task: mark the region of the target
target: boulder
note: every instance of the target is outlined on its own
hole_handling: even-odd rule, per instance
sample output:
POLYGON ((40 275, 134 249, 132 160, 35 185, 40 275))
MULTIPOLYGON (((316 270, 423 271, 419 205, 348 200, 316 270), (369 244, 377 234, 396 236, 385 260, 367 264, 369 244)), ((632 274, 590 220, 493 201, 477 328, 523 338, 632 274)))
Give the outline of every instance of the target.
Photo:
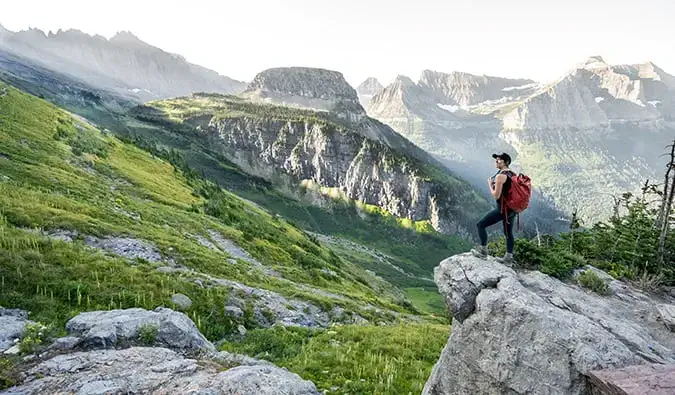
POLYGON ((187 310, 188 309, 192 306, 192 302, 190 298, 187 296, 183 294, 179 293, 172 295, 171 300, 177 307, 183 310, 187 310))
POLYGON ((315 385, 284 369, 269 365, 240 366, 223 371, 221 366, 215 363, 206 363, 185 357, 171 350, 164 348, 133 347, 125 349, 95 350, 57 356, 39 364, 27 372, 27 379, 19 386, 13 387, 4 392, 7 395, 32 395, 51 393, 94 394, 185 394, 189 393, 218 394, 264 395, 268 394, 319 395, 315 385))
POLYGON ((31 322, 27 319, 28 315, 25 311, 17 309, 8 309, 0 307, 0 352, 7 350, 14 346, 17 340, 21 338, 27 324, 31 322))
POLYGON ((212 351, 216 348, 202 335, 191 319, 184 314, 167 308, 158 307, 153 311, 137 308, 119 310, 86 312, 78 315, 67 322, 66 329, 71 336, 78 336, 81 340, 79 345, 84 348, 110 348, 117 345, 149 343, 155 343, 176 350, 191 352, 202 350, 207 351, 212 351))
POLYGON ((589 372, 651 363, 660 364, 675 363, 675 335, 662 323, 663 307, 651 297, 626 285, 612 296, 601 296, 573 284, 567 284, 537 271, 517 272, 492 260, 482 260, 467 254, 459 254, 445 260, 435 269, 435 281, 453 316, 451 335, 423 390, 423 394, 467 394, 490 393, 519 394, 590 394, 589 372))

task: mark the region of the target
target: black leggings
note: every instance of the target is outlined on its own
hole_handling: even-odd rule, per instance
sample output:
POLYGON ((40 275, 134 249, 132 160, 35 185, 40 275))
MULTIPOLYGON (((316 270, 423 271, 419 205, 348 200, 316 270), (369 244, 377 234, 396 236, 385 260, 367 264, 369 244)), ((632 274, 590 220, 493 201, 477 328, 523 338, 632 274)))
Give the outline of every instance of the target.
MULTIPOLYGON (((480 240, 482 246, 486 246, 488 237, 486 230, 486 228, 499 222, 503 222, 505 218, 505 215, 501 213, 500 208, 495 208, 484 216, 477 224, 478 232, 480 240)), ((508 225, 502 226, 506 237, 506 251, 509 253, 513 253, 514 248, 513 223, 516 213, 509 210, 508 213, 508 225)))

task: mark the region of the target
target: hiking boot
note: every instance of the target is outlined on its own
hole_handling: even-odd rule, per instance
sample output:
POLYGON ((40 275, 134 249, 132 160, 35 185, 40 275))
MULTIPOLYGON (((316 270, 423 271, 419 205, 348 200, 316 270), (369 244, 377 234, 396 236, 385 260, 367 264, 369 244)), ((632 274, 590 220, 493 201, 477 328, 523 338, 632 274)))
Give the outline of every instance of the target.
POLYGON ((497 258, 494 259, 501 264, 510 267, 512 266, 514 262, 512 253, 506 253, 504 257, 502 258, 497 257, 497 258))
POLYGON ((471 253, 476 257, 478 258, 485 259, 488 257, 488 251, 487 246, 481 246, 476 246, 475 248, 471 249, 471 253))

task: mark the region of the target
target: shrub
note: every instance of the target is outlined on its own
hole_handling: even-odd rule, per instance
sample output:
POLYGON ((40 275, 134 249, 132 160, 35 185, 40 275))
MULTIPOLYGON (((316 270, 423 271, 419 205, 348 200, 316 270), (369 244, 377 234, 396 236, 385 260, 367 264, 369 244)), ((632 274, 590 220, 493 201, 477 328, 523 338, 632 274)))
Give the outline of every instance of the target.
POLYGON ((139 327, 137 334, 139 341, 143 344, 149 346, 154 344, 157 340, 157 336, 159 331, 159 327, 155 324, 144 324, 139 327))
POLYGON ((595 272, 590 269, 588 269, 579 275, 577 280, 582 286, 591 290, 601 295, 610 295, 611 291, 609 287, 605 281, 598 276, 595 272))

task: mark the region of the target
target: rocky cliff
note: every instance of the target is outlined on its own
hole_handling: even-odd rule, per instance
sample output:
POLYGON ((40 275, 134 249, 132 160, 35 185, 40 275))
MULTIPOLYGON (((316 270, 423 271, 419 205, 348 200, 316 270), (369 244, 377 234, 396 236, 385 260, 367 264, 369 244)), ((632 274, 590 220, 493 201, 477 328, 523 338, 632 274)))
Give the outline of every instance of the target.
POLYGON ((453 316, 451 335, 422 393, 432 395, 493 393, 515 394, 551 393, 568 394, 590 394, 592 389, 588 378, 592 371, 647 364, 675 364, 675 337, 670 326, 673 320, 673 299, 657 300, 601 273, 613 295, 608 297, 597 295, 574 284, 566 284, 536 271, 516 271, 490 260, 483 260, 464 254, 445 259, 435 270, 435 280, 453 316))
MULTIPOLYGON (((208 96, 197 96, 190 99, 178 99, 154 104, 162 111, 181 111, 197 108, 211 108, 195 116, 183 112, 183 123, 197 130, 213 149, 218 150, 247 172, 264 178, 284 187, 290 193, 297 195, 299 186, 306 186, 306 190, 336 197, 342 197, 378 207, 398 217, 418 221, 429 221, 434 228, 444 233, 470 234, 478 212, 488 207, 486 201, 480 198, 467 183, 451 176, 433 164, 418 158, 399 147, 393 147, 382 141, 368 137, 361 127, 352 123, 340 123, 334 119, 316 112, 295 110, 282 107, 266 107, 233 101, 227 98, 208 96)), ((367 121, 368 127, 379 127, 375 121, 367 121)))
POLYGON ((225 93, 235 93, 243 90, 244 84, 205 68, 188 62, 181 56, 163 51, 142 41, 129 32, 121 32, 109 39, 97 35, 92 36, 77 30, 70 30, 45 33, 37 29, 17 32, 13 32, 3 29, 0 33, 0 48, 19 56, 32 60, 47 68, 66 74, 86 82, 96 87, 113 91, 121 95, 141 101, 179 96, 201 91, 225 93))

